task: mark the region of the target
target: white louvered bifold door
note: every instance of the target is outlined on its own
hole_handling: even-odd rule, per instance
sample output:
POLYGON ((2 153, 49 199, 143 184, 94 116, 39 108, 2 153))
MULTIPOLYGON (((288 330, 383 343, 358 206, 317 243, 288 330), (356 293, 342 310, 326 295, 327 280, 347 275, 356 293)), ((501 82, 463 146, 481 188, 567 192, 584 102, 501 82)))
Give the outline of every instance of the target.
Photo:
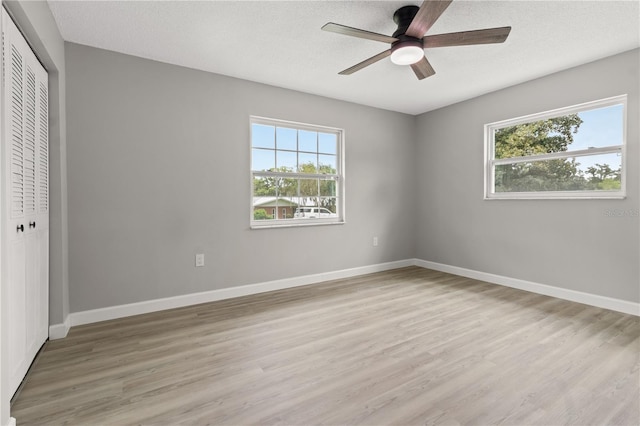
POLYGON ((2 278, 3 286, 2 303, 8 319, 8 380, 11 392, 15 392, 38 351, 48 336, 48 78, 46 72, 3 7, 2 17, 2 159, 4 163, 2 181, 3 218, 2 222, 2 278))
POLYGON ((36 232, 38 252, 36 258, 37 264, 35 269, 38 275, 37 293, 38 303, 38 308, 35 312, 36 331, 35 335, 36 353, 49 335, 49 145, 48 83, 48 74, 39 62, 36 71, 36 157, 35 161, 36 181, 36 210, 32 230, 36 232))

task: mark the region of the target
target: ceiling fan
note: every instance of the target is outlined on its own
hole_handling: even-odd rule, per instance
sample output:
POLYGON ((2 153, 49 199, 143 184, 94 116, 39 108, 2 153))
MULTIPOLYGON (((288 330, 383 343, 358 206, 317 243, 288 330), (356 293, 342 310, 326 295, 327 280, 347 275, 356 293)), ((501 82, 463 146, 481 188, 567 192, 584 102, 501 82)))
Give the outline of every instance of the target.
POLYGON ((398 26, 397 30, 390 36, 329 22, 323 26, 322 30, 391 44, 391 48, 340 72, 341 75, 349 75, 390 56, 393 63, 400 65, 410 65, 419 80, 435 75, 435 71, 423 53, 425 48, 496 43, 501 43, 505 41, 511 30, 511 26, 424 36, 450 4, 453 0, 425 0, 420 7, 416 6, 404 6, 395 11, 392 19, 398 26))

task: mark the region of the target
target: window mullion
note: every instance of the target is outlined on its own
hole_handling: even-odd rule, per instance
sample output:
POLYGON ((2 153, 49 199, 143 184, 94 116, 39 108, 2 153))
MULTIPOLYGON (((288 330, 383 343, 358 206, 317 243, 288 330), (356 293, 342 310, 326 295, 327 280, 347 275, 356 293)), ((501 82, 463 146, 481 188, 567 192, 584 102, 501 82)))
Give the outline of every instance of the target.
POLYGON ((340 175, 338 174, 320 174, 304 173, 282 172, 258 171, 252 171, 254 177, 272 177, 293 178, 297 178, 318 179, 322 180, 331 179, 339 179, 340 175))
POLYGON ((493 165, 515 164, 520 163, 556 159, 562 159, 587 156, 599 154, 616 153, 622 151, 622 146, 618 145, 619 146, 614 146, 585 149, 587 150, 566 151, 553 153, 541 154, 519 157, 513 157, 491 160, 493 165))

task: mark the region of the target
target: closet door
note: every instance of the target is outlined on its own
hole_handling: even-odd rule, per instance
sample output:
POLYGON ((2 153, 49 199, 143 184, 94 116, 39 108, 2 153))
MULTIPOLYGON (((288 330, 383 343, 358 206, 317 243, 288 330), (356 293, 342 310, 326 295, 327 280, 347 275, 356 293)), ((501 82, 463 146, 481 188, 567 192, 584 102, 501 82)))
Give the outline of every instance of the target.
MULTIPOLYGON (((36 233, 37 249, 37 254, 33 259, 38 261, 35 267, 37 284, 36 301, 37 308, 34 315, 36 348, 34 354, 35 355, 43 343, 48 339, 49 333, 49 139, 48 88, 48 74, 38 61, 36 71, 36 153, 35 163, 36 181, 36 208, 31 229, 36 233)), ((29 270, 29 262, 27 258, 27 270, 29 270)))
POLYGON ((26 304, 26 261, 25 214, 25 190, 24 103, 24 64, 23 47, 19 41, 13 41, 11 28, 13 24, 3 9, 2 21, 3 39, 3 123, 2 127, 4 132, 3 139, 5 166, 5 190, 3 202, 6 208, 4 217, 7 225, 3 232, 5 246, 2 248, 6 261, 2 266, 7 275, 7 282, 3 284, 7 290, 7 297, 2 299, 8 314, 8 378, 11 392, 15 391, 28 367, 26 357, 27 325, 23 314, 26 304))
POLYGON ((48 145, 47 74, 6 12, 2 9, 2 154, 4 169, 2 194, 3 200, 3 286, 7 289, 3 293, 3 307, 8 313, 8 377, 11 393, 17 389, 39 349, 48 337, 48 145), (45 94, 40 91, 44 86, 45 94))
POLYGON ((47 99, 42 100, 47 93, 47 74, 33 55, 30 61, 25 62, 24 110, 25 124, 24 128, 25 218, 26 274, 26 300, 25 311, 26 333, 26 359, 33 359, 48 336, 48 120, 47 99), (41 180, 47 175, 44 186, 41 180))

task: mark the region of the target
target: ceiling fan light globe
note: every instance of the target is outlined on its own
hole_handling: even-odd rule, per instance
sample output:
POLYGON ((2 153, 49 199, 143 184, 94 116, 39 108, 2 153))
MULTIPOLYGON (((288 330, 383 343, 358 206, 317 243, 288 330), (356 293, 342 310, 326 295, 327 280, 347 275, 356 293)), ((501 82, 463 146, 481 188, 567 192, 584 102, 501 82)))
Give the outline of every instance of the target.
POLYGON ((422 47, 414 45, 408 45, 399 47, 393 50, 391 54, 391 60, 394 64, 401 65, 410 65, 416 63, 421 60, 424 56, 424 51, 422 47))

